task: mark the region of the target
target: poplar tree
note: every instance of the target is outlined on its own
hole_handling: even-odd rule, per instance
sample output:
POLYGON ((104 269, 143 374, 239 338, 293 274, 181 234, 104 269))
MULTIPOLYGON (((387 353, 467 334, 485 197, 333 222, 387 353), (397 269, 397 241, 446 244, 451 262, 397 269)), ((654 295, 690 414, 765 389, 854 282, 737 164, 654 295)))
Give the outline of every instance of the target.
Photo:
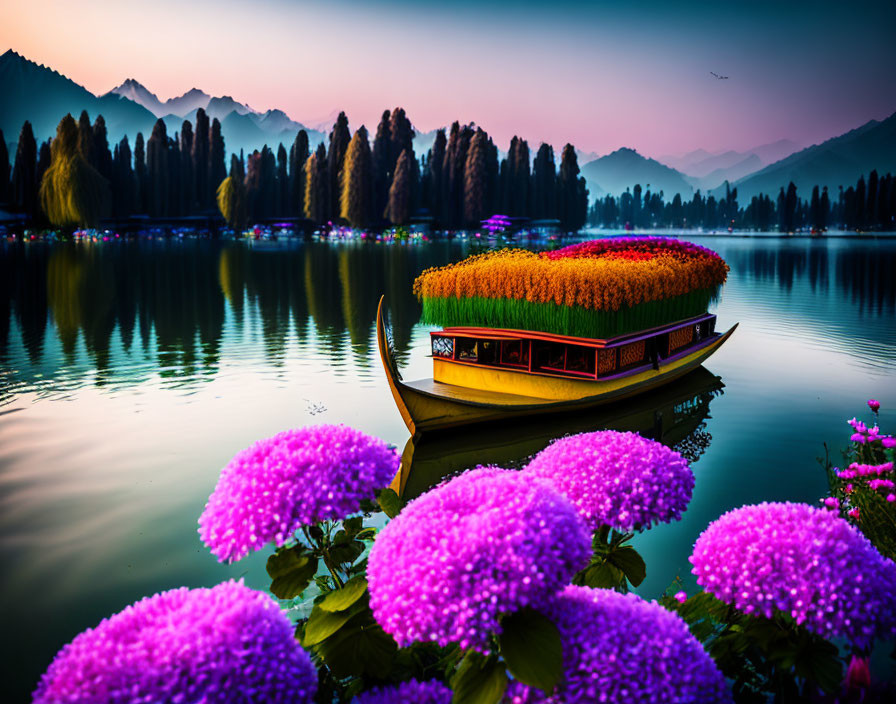
POLYGON ((135 191, 134 204, 135 211, 142 214, 147 212, 147 184, 144 139, 142 133, 138 132, 135 139, 134 158, 135 191))
POLYGON ((305 175, 304 168, 309 155, 309 145, 307 133, 303 130, 299 130, 290 149, 289 158, 289 186, 288 215, 302 216, 304 212, 305 175))
POLYGON ((328 200, 331 210, 330 217, 334 216, 339 207, 339 202, 341 186, 341 177, 345 156, 351 137, 348 126, 348 121, 344 112, 340 112, 329 136, 329 146, 327 154, 328 186, 328 200))
POLYGON ((279 217, 288 214, 289 190, 288 163, 287 153, 284 145, 280 142, 277 153, 277 183, 275 215, 279 217))
POLYGON ((152 133, 146 145, 146 167, 147 171, 146 196, 146 202, 148 214, 153 217, 167 217, 169 213, 169 205, 168 201, 169 191, 168 138, 164 121, 160 117, 154 125, 152 133))
POLYGON ((104 119, 102 115, 98 115, 92 127, 92 139, 93 143, 92 150, 94 158, 94 166, 104 178, 111 181, 112 173, 112 157, 108 141, 107 127, 104 119))
POLYGON ((196 192, 196 178, 194 169, 193 154, 194 135, 192 125, 188 120, 184 120, 181 127, 180 136, 180 144, 181 186, 183 190, 183 200, 187 213, 193 213, 197 211, 198 202, 196 192))
POLYGON ((326 154, 322 143, 306 162, 305 169, 305 179, 306 183, 305 196, 305 217, 319 224, 324 223, 327 219, 328 208, 327 204, 328 184, 326 154))
POLYGON ((372 155, 374 175, 374 213, 384 213, 387 205, 391 174, 390 154, 392 148, 391 144, 390 123, 391 114, 387 109, 382 115, 377 127, 372 149, 372 155))
POLYGON ((11 171, 10 167, 8 150, 2 129, 0 129, 0 203, 4 204, 9 200, 10 180, 10 175, 11 171))
POLYGON ((210 193, 209 166, 209 150, 210 132, 209 119, 204 109, 198 108, 196 116, 196 125, 193 143, 192 159, 195 178, 195 188, 196 196, 200 210, 206 210, 209 206, 208 198, 210 193))
POLYGON ((81 154, 90 164, 96 168, 97 163, 94 146, 93 130, 86 110, 82 110, 78 122, 78 149, 81 154))
POLYGON ((486 217, 486 163, 487 135, 480 127, 476 132, 471 141, 467 155, 464 170, 463 205, 463 224, 475 227, 486 217))
POLYGON ((389 190, 387 207, 384 215, 393 225, 403 225, 409 221, 411 209, 411 181, 412 175, 411 156, 406 149, 401 154, 398 160, 389 190))
POLYGON ((207 203, 211 206, 217 187, 227 176, 227 171, 225 161, 225 142, 222 133, 221 125, 218 119, 214 118, 211 127, 211 132, 209 140, 209 182, 207 198, 207 203))
POLYGON ((232 155, 229 175, 219 186, 216 193, 216 199, 219 210, 229 226, 235 229, 240 229, 244 227, 247 221, 247 195, 245 182, 240 161, 236 155, 232 155))
POLYGON ((428 196, 424 202, 431 212, 436 223, 440 225, 444 222, 443 173, 447 142, 444 128, 437 131, 427 162, 426 177, 427 188, 426 192, 428 196))
POLYGON ((135 181, 131 163, 131 152, 127 136, 124 136, 115 149, 113 164, 112 195, 113 199, 112 208, 114 214, 119 217, 129 216, 135 209, 135 181))
POLYGON ((38 203, 37 191, 38 185, 36 178, 37 146, 30 122, 26 121, 23 126, 19 136, 12 174, 12 202, 15 210, 32 217, 36 214, 38 203))
POLYGON ((579 177, 579 169, 574 147, 570 144, 566 144, 561 155, 561 162, 558 177, 558 213, 562 228, 568 232, 575 231, 581 228, 587 217, 587 192, 584 179, 579 177))
POLYGON ((80 128, 68 113, 59 123, 51 148, 51 163, 44 176, 40 189, 41 205, 51 223, 58 226, 94 226, 107 211, 109 202, 109 183, 84 157, 80 149, 80 128))
POLYGON ((553 219, 557 217, 557 200, 556 169, 553 150, 550 145, 542 143, 539 148, 534 161, 533 186, 533 198, 532 215, 537 219, 553 219))
POLYGON ((360 228, 370 224, 373 204, 373 170, 372 157, 366 129, 362 126, 356 131, 347 148, 343 167, 340 202, 340 216, 348 221, 353 227, 360 228))
POLYGON ((507 158, 508 166, 508 177, 507 181, 509 190, 508 215, 522 217, 529 215, 530 154, 528 144, 524 139, 513 136, 507 158))

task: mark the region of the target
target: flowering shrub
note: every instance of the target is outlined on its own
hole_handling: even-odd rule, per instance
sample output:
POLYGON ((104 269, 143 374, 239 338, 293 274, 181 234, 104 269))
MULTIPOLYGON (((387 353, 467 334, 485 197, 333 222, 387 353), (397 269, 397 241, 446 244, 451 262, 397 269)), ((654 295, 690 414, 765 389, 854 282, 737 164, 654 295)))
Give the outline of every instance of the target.
POLYGON ((628 238, 617 240, 599 240, 543 253, 508 249, 471 256, 461 262, 425 271, 414 281, 414 292, 422 302, 426 321, 444 325, 466 325, 541 330, 586 337, 608 336, 702 314, 727 277, 728 267, 717 254, 696 245, 665 238, 628 238))
MULTIPOLYGON (((821 500, 828 509, 837 512, 864 533, 876 548, 886 557, 896 560, 896 532, 892 529, 896 521, 896 465, 894 465, 896 440, 893 436, 882 433, 877 423, 870 426, 855 418, 846 421, 852 429, 851 444, 843 453, 845 468, 834 467, 828 458, 824 462, 832 495, 821 500)), ((867 403, 874 416, 879 414, 880 402, 872 399, 867 403)))
POLYGON ((400 459, 384 442, 345 425, 321 425, 286 431, 257 443, 237 454, 222 471, 218 483, 199 520, 199 532, 203 541, 222 562, 238 560, 272 541, 279 546, 287 542, 300 527, 326 520, 340 519, 359 511, 361 500, 372 498, 375 490, 387 486, 398 470, 400 459))
POLYGON ((408 504, 378 535, 370 554, 367 573, 371 606, 377 622, 403 647, 416 641, 431 641, 443 646, 452 643, 487 651, 490 635, 501 631, 498 617, 527 606, 543 606, 587 561, 591 540, 574 507, 547 482, 512 471, 489 467, 471 470, 439 486, 408 504))
POLYGON ((771 617, 777 612, 787 613, 798 623, 827 638, 841 636, 864 648, 875 639, 896 635, 896 604, 891 596, 896 589, 896 563, 881 556, 861 533, 831 511, 802 504, 784 503, 764 503, 731 510, 709 525, 696 542, 691 560, 698 583, 714 596, 746 613, 771 617))
POLYGON ((544 611, 557 626, 562 638, 565 679, 557 692, 547 695, 538 690, 514 682, 504 700, 513 704, 590 704, 598 701, 636 703, 644 702, 685 703, 697 702, 706 703, 732 701, 723 676, 681 618, 653 602, 648 602, 633 594, 624 595, 608 590, 569 586, 544 611))
POLYGON ((450 704, 452 699, 452 690, 440 682, 434 680, 423 682, 411 680, 392 687, 376 688, 360 695, 354 700, 355 704, 395 704, 399 702, 403 704, 450 704))
POLYGON ((690 501, 695 480, 686 460, 678 453, 657 442, 631 432, 599 431, 566 437, 555 441, 533 458, 524 471, 548 480, 575 505, 593 531, 605 525, 623 531, 646 529, 656 523, 678 520, 690 501))
POLYGON ((81 633, 57 655, 42 678, 34 695, 35 704, 81 703, 134 704, 149 702, 205 702, 209 704, 249 701, 298 704, 311 703, 317 688, 317 674, 308 655, 300 648, 293 635, 293 626, 270 597, 245 587, 241 582, 227 582, 210 589, 174 589, 146 598, 81 633))

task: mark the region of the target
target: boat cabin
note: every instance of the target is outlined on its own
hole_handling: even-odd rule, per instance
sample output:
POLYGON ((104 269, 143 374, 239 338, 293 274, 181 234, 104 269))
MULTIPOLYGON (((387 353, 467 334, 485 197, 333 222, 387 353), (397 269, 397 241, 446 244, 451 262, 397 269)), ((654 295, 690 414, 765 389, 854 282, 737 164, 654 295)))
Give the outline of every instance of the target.
POLYGON ((531 331, 460 327, 449 328, 431 333, 432 355, 434 359, 477 367, 509 370, 540 375, 590 380, 608 379, 659 367, 708 344, 718 336, 715 332, 716 315, 706 314, 698 317, 656 328, 607 339, 578 338, 531 331))

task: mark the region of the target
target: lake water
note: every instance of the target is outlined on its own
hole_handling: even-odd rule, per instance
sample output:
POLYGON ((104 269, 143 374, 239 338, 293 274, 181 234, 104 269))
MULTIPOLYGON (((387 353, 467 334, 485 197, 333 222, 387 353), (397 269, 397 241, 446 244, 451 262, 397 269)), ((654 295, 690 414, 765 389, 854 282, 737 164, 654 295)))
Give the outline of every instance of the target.
MULTIPOLYGON (((423 269, 458 259, 471 251, 468 241, 398 244, 348 242, 250 246, 234 242, 158 240, 86 244, 0 244, 0 540, 4 701, 24 701, 57 650, 83 629, 145 595, 176 586, 207 586, 241 575, 253 587, 266 588, 265 551, 231 566, 219 565, 199 541, 195 523, 222 467, 239 449, 284 429, 319 422, 345 422, 404 448, 409 436, 392 401, 376 352, 374 322, 378 297, 385 292, 405 379, 429 375, 428 328, 416 324, 421 310, 411 294, 412 281, 423 269)), ((660 438, 692 456, 697 480, 693 499, 681 522, 652 529, 634 540, 649 566, 641 594, 656 597, 678 574, 687 580, 691 545, 707 523, 734 506, 766 500, 818 501, 827 487, 816 457, 846 444, 851 416, 867 417, 866 398, 879 398, 884 430, 896 427, 896 239, 824 239, 701 237, 693 241, 718 251, 732 268, 716 310, 720 329, 741 323, 733 337, 705 364, 708 370, 658 393, 585 417, 466 433, 461 440, 427 440, 404 451, 415 463, 403 469, 408 492, 418 491, 445 473, 480 461, 515 465, 563 433, 613 426, 660 438)))

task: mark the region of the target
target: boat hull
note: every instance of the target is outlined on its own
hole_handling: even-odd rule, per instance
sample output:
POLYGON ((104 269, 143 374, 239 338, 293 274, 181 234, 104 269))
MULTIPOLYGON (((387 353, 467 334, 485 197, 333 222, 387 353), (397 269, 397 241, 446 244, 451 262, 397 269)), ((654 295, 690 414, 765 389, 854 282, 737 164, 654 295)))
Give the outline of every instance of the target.
POLYGON ((598 407, 646 392, 675 380, 696 369, 728 339, 737 326, 710 340, 702 347, 668 362, 657 369, 650 368, 627 376, 604 380, 581 380, 544 377, 507 370, 483 369, 470 366, 442 363, 447 369, 437 370, 439 378, 405 383, 401 378, 388 344, 381 298, 377 316, 377 332, 379 351, 392 393, 404 421, 414 437, 425 432, 479 423, 545 414, 556 414, 598 407))

